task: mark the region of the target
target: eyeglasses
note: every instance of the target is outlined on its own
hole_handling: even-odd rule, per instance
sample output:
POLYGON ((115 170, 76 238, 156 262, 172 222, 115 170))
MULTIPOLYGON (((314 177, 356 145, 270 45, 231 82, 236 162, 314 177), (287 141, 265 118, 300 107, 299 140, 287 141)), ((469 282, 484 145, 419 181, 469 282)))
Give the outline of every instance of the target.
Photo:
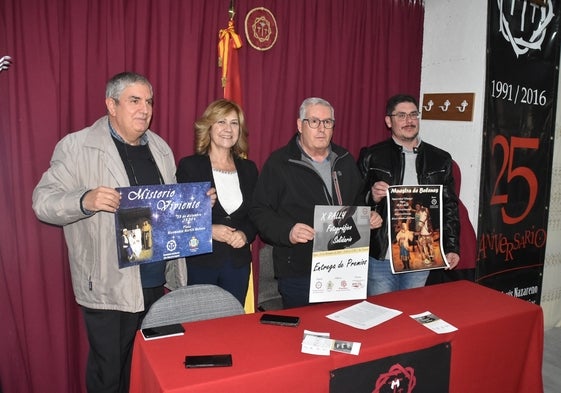
POLYGON ((301 121, 307 121, 310 128, 317 129, 323 122, 323 126, 327 129, 332 129, 334 126, 335 120, 331 119, 320 120, 318 119, 304 119, 301 121))
POLYGON ((412 120, 416 120, 419 118, 420 114, 418 111, 414 111, 409 113, 401 112, 389 115, 392 117, 394 117, 401 121, 407 120, 405 119, 409 117, 412 120))

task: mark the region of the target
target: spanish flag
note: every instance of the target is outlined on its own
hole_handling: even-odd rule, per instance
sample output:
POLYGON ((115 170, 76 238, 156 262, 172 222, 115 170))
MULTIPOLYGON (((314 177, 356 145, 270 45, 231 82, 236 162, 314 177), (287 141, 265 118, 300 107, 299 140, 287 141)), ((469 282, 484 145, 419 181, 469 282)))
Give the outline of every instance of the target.
POLYGON ((235 102, 241 107, 243 106, 242 97, 240 75, 239 71, 238 50, 243 45, 240 37, 235 31, 233 18, 228 21, 228 28, 219 30, 218 59, 218 65, 222 68, 221 79, 221 83, 224 90, 224 98, 229 99, 235 102))

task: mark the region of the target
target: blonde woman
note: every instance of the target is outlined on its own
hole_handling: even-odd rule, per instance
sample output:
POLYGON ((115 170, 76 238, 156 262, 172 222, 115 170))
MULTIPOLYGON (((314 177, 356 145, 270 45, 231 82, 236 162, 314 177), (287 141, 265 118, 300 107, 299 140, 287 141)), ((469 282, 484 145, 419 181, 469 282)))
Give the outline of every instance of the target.
POLYGON ((224 99, 220 99, 210 104, 201 117, 195 123, 195 146, 196 154, 182 158, 178 165, 177 182, 193 182, 210 181, 217 191, 217 201, 212 210, 212 227, 213 253, 186 258, 188 273, 188 285, 199 284, 212 284, 220 286, 234 295, 244 305, 249 280, 251 259, 250 244, 255 238, 257 231, 248 216, 249 209, 258 174, 257 167, 253 161, 246 159, 248 150, 247 130, 244 115, 240 107, 234 102, 224 99))

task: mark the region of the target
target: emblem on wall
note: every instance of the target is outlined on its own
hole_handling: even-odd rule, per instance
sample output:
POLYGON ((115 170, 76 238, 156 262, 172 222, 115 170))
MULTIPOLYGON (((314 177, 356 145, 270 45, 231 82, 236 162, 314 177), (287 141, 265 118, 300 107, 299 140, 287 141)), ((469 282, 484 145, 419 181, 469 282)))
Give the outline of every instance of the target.
POLYGON ((272 13, 267 9, 260 6, 249 11, 245 19, 245 31, 247 40, 252 47, 258 50, 263 51, 271 49, 275 43, 278 35, 277 23, 272 13))

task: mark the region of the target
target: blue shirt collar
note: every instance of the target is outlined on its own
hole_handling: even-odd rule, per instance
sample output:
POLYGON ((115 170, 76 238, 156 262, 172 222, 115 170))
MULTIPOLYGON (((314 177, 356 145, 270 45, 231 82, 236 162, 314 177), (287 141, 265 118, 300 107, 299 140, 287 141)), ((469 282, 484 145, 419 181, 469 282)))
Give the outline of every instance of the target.
MULTIPOLYGON (((127 142, 116 132, 112 126, 110 121, 108 117, 108 125, 110 130, 110 134, 116 139, 121 142, 126 144, 127 142)), ((145 132, 140 139, 140 145, 147 145, 148 143, 148 137, 145 132)))

